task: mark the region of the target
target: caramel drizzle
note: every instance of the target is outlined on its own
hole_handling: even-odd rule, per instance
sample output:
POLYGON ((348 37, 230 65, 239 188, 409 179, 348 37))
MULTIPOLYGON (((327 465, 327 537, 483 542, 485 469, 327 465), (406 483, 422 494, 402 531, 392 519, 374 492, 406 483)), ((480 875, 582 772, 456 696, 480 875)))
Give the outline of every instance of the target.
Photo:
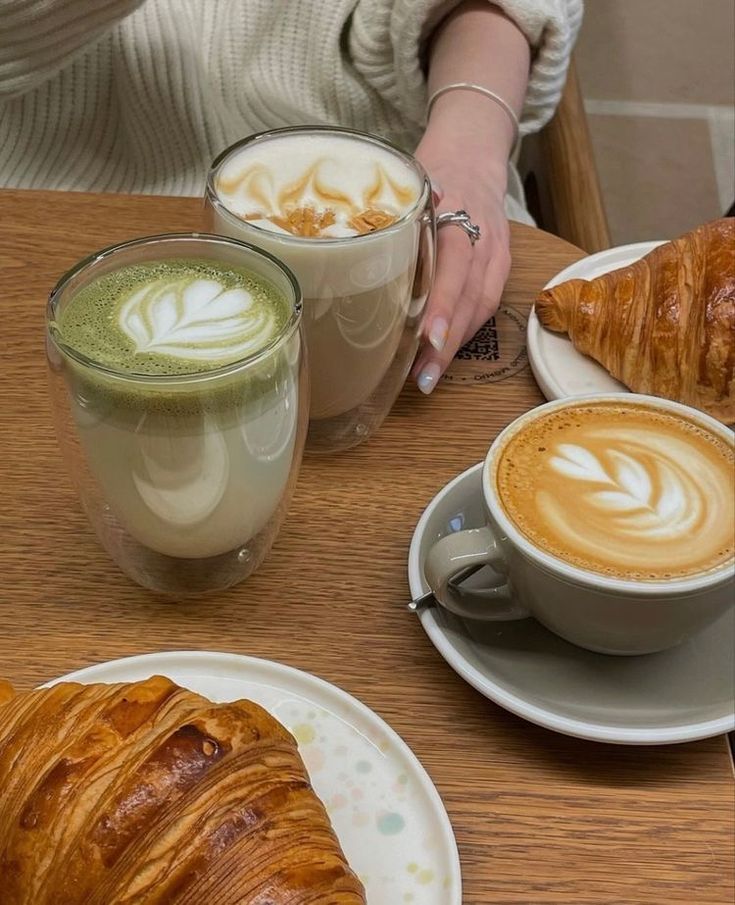
POLYGON ((365 193, 363 197, 363 202, 366 207, 373 207, 387 186, 390 189, 400 205, 405 206, 412 204, 414 200, 414 194, 409 187, 402 186, 394 181, 383 169, 380 165, 376 165, 376 180, 373 184, 365 193))
POLYGON ((247 191, 255 201, 265 210, 271 208, 271 199, 274 193, 273 178, 268 169, 262 164, 256 164, 243 172, 228 179, 220 177, 218 181, 218 188, 220 192, 227 194, 233 194, 247 191))
POLYGON ((317 160, 302 177, 280 191, 277 200, 279 210, 286 210, 293 205, 297 205, 311 187, 315 195, 336 207, 343 205, 349 209, 352 205, 352 199, 346 194, 335 188, 328 187, 319 181, 318 171, 321 163, 317 160))
POLYGON ((375 163, 375 179, 363 193, 361 210, 354 213, 354 201, 345 192, 325 184, 318 176, 324 160, 318 160, 298 179, 276 193, 272 175, 263 164, 255 164, 238 174, 227 179, 220 178, 218 188, 227 194, 248 193, 260 210, 254 210, 244 215, 245 220, 268 220, 292 235, 313 238, 323 237, 325 230, 337 222, 336 211, 341 209, 350 215, 347 225, 361 235, 385 228, 396 222, 398 216, 380 208, 378 201, 384 193, 391 192, 399 207, 405 207, 415 200, 412 189, 394 182, 379 163, 375 163), (312 205, 299 204, 309 190, 326 204, 319 211, 312 205), (275 205, 277 213, 263 213, 272 210, 275 205))

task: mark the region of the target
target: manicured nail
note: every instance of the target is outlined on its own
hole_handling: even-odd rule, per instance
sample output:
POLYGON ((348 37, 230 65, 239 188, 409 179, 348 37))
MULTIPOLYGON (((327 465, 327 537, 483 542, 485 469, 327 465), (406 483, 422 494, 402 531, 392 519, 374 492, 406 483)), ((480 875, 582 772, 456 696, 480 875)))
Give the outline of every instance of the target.
POLYGON ((441 370, 438 363, 433 362, 426 365, 422 370, 417 379, 418 386, 422 393, 429 395, 434 389, 440 376, 441 370))
POLYGON ((449 326, 447 322, 444 318, 438 317, 433 322, 428 337, 429 341, 434 348, 440 352, 444 347, 448 336, 449 326))

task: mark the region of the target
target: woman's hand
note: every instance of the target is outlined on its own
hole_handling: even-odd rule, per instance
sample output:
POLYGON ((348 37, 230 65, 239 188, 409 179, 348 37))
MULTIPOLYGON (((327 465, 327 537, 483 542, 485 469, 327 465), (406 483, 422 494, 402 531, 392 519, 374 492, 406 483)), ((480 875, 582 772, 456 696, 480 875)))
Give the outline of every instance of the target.
MULTIPOLYGON (((436 278, 422 326, 423 341, 413 371, 422 392, 430 394, 457 351, 496 311, 510 268, 509 229, 504 210, 508 160, 515 138, 515 126, 507 111, 483 93, 462 88, 438 94, 430 112, 428 127, 415 153, 437 188, 438 213, 465 209, 482 234, 473 247, 468 237, 459 227, 448 225, 438 233, 436 278)), ((523 105, 530 62, 530 46, 517 25, 489 0, 463 0, 437 28, 429 42, 428 96, 450 85, 468 83, 483 87, 503 98, 518 115, 523 105)))
MULTIPOLYGON (((438 108, 415 154, 425 168, 434 186, 437 213, 465 209, 482 233, 473 246, 468 236, 457 226, 447 225, 438 230, 436 276, 422 325, 423 340, 412 373, 423 393, 430 393, 462 344, 472 337, 497 309, 510 270, 509 227, 504 209, 507 169, 504 151, 494 159, 487 149, 491 138, 481 134, 481 127, 457 131, 451 128, 447 117, 440 115, 438 108)), ((488 106, 490 101, 480 97, 471 99, 476 103, 478 99, 488 106)))

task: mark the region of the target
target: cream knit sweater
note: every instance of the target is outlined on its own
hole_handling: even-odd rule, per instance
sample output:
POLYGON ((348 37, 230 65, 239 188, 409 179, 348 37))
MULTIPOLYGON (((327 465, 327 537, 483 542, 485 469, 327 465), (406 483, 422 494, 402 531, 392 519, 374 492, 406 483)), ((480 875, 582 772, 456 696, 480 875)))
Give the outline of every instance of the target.
MULTIPOLYGON (((420 60, 427 35, 460 0, 0 0, 0 184, 9 187, 199 195, 211 160, 225 147, 250 133, 280 126, 311 123, 339 124, 383 135, 410 151, 414 149, 425 125, 426 87, 420 60)), ((535 51, 521 133, 537 130, 549 119, 562 90, 569 54, 581 20, 583 0, 493 0, 521 27, 535 51)), ((517 179, 510 191, 518 198, 517 179)))

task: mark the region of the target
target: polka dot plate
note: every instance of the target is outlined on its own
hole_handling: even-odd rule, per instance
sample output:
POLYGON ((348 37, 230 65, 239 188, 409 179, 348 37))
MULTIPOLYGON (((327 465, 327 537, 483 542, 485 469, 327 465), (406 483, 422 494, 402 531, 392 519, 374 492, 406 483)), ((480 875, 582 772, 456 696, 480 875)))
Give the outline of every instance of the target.
POLYGON ((295 735, 316 792, 324 803, 347 858, 366 888, 368 905, 461 905, 461 883, 459 859, 452 828, 441 800, 429 776, 403 740, 370 709, 340 689, 305 672, 270 661, 231 654, 207 652, 167 652, 138 656, 95 665, 55 680, 87 683, 139 681, 155 674, 164 675, 180 685, 218 702, 245 698, 260 703, 295 735))

